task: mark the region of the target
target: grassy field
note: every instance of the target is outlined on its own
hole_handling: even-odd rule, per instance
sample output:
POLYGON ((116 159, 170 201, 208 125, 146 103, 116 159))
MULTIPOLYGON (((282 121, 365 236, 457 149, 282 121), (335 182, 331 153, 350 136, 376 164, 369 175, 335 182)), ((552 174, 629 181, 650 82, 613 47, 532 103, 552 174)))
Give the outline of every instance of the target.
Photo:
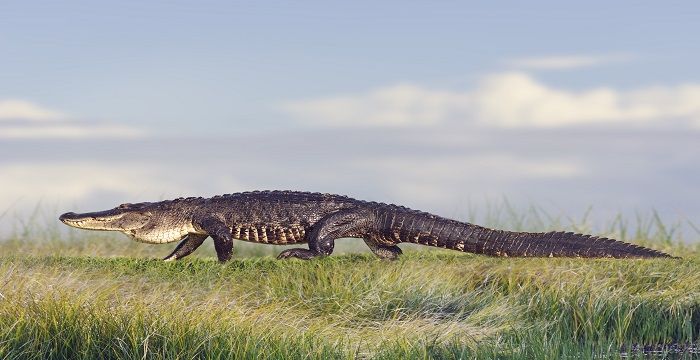
MULTIPOLYGON (((283 248, 239 243, 236 259, 224 265, 215 262, 211 244, 175 264, 158 261, 173 246, 136 244, 122 236, 114 237, 99 233, 73 232, 62 234, 52 225, 41 227, 24 226, 0 243, 0 359, 96 358, 276 358, 283 359, 379 358, 565 358, 620 357, 632 345, 680 344, 685 347, 700 342, 700 246, 681 244, 671 227, 652 219, 635 225, 617 219, 604 232, 681 256, 683 260, 539 259, 491 258, 423 247, 409 247, 400 261, 382 261, 365 252, 357 254, 358 242, 344 241, 337 256, 305 262, 299 260, 277 261, 271 257, 283 248)), ((533 230, 555 227, 589 232, 585 225, 563 224, 555 219, 546 224, 520 218, 510 218, 499 227, 533 230)), ((494 221, 480 220, 494 227, 494 221)))

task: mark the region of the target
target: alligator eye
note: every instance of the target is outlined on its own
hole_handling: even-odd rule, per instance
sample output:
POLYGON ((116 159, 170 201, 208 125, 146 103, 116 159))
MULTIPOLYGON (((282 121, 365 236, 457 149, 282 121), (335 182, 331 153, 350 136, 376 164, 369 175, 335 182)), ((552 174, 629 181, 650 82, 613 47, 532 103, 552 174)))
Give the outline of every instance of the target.
POLYGON ((133 204, 129 203, 125 203, 118 206, 119 209, 124 209, 128 208, 133 204))

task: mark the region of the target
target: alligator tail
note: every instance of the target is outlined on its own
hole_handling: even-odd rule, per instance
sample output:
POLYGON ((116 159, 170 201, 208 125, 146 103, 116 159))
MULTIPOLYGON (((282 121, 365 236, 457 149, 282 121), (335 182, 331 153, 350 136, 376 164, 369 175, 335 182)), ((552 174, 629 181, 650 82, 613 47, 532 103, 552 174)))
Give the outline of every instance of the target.
POLYGON ((399 227, 391 226, 392 230, 397 240, 492 256, 513 257, 548 257, 619 258, 640 258, 673 257, 668 254, 648 248, 607 238, 568 232, 548 232, 544 233, 507 231, 491 229, 476 225, 447 219, 430 214, 417 212, 406 214, 400 214, 395 217, 402 220, 399 227))
POLYGON ((449 241, 453 249, 481 253, 492 256, 535 257, 568 257, 601 258, 609 257, 614 258, 639 258, 672 257, 665 253, 648 248, 607 238, 569 232, 552 232, 542 233, 514 232, 489 229, 469 224, 464 224, 473 229, 472 234, 465 240, 449 241))

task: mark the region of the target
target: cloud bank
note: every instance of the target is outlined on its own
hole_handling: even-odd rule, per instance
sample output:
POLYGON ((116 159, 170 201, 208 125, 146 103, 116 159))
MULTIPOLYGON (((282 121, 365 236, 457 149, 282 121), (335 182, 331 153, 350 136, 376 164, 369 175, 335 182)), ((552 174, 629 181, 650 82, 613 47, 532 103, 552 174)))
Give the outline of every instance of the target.
POLYGON ((602 224, 621 211, 633 218, 635 209, 645 211, 653 207, 663 214, 675 219, 677 214, 692 220, 700 218, 697 160, 700 156, 696 133, 680 130, 644 131, 621 131, 566 129, 517 129, 505 131, 495 128, 406 127, 383 131, 372 129, 333 129, 277 133, 244 134, 234 138, 191 139, 149 138, 136 140, 44 141, 38 146, 34 141, 0 142, 2 185, 0 189, 0 215, 8 209, 10 215, 0 219, 0 234, 13 222, 12 214, 30 214, 39 201, 56 209, 48 218, 55 223, 59 212, 104 209, 122 202, 149 201, 184 196, 203 196, 257 189, 293 189, 347 194, 358 198, 399 204, 455 218, 463 218, 469 206, 486 210, 490 201, 505 195, 513 204, 533 204, 545 206, 555 214, 562 212, 577 218, 592 204, 602 224))
POLYGON ((669 86, 653 86, 630 90, 620 90, 605 86, 579 91, 572 91, 548 85, 523 72, 507 72, 486 76, 471 90, 462 91, 431 89, 408 83, 380 88, 363 93, 286 102, 281 109, 305 124, 334 127, 411 126, 429 126, 448 123, 457 124, 469 123, 500 128, 553 128, 586 125, 606 126, 611 125, 638 126, 663 126, 671 124, 693 129, 700 129, 700 84, 692 83, 669 86))
POLYGON ((49 109, 29 101, 16 99, 0 100, 0 139, 14 140, 29 139, 83 139, 106 138, 134 138, 144 136, 143 130, 123 125, 108 123, 78 121, 63 112, 49 109))

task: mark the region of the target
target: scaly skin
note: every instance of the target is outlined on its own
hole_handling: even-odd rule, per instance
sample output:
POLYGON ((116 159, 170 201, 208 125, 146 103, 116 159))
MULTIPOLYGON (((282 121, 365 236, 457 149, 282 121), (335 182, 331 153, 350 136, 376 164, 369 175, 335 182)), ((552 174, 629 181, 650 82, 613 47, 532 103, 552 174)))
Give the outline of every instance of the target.
POLYGON ((86 229, 120 231, 141 242, 156 243, 182 242, 165 260, 176 260, 187 256, 199 247, 208 236, 213 238, 219 261, 224 262, 231 258, 233 239, 270 244, 295 244, 308 243, 308 248, 296 248, 283 251, 277 258, 295 257, 305 259, 330 255, 338 238, 362 238, 374 253, 381 258, 395 259, 402 253, 397 244, 407 242, 493 256, 514 257, 574 257, 597 258, 601 257, 628 258, 671 257, 662 252, 610 239, 564 232, 533 233, 496 230, 453 220, 395 205, 362 201, 339 195, 286 191, 255 191, 217 196, 210 198, 184 198, 150 203, 124 204, 110 210, 82 214, 68 213, 61 215, 60 220, 70 226, 86 229))

